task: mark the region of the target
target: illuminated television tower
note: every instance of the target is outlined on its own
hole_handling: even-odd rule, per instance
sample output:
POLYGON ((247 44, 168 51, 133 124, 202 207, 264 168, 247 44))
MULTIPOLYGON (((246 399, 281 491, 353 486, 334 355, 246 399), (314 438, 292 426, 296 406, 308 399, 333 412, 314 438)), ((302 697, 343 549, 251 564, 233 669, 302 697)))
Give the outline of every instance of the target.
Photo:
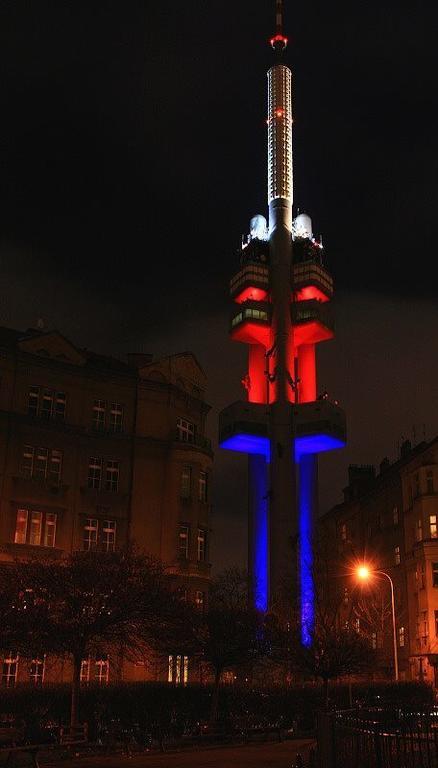
POLYGON ((323 396, 317 397, 315 348, 317 343, 334 337, 329 301, 333 294, 332 278, 324 266, 322 244, 314 238, 310 217, 302 213, 293 219, 292 211, 293 195, 291 70, 281 61, 288 39, 284 36, 282 0, 276 0, 276 30, 270 41, 276 61, 268 72, 268 102, 267 125, 269 223, 261 214, 251 218, 249 236, 242 242, 239 270, 231 280, 230 293, 236 305, 231 322, 231 339, 248 344, 248 371, 242 380, 248 400, 234 403, 220 413, 219 438, 221 447, 249 454, 249 562, 255 605, 262 611, 273 610, 300 615, 303 644, 310 644, 314 619, 313 556, 312 532, 317 503, 317 455, 345 445, 345 418, 340 408, 323 396))

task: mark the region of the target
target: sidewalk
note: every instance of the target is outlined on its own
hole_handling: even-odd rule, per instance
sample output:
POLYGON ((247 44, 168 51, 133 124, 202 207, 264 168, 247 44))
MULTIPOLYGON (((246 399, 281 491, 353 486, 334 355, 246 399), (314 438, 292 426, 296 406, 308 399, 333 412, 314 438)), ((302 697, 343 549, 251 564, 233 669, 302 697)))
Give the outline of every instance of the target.
POLYGON ((134 756, 129 758, 120 754, 107 757, 85 757, 59 762, 48 762, 41 760, 41 765, 46 768, 120 768, 237 768, 290 768, 298 752, 306 759, 310 748, 315 742, 311 740, 303 740, 264 744, 205 748, 194 751, 159 753, 149 753, 134 756))

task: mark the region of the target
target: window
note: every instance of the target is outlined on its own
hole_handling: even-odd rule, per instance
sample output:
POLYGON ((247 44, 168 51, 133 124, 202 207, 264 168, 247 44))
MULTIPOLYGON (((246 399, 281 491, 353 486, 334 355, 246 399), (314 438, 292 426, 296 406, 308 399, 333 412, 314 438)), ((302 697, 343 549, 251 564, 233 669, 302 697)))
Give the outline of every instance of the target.
POLYGON ((113 432, 121 432, 123 424, 123 406, 118 403, 111 403, 110 411, 109 416, 109 430, 113 432))
POLYGON ((437 523, 437 516, 435 515, 431 515, 429 516, 430 538, 435 540, 438 536, 437 523))
POLYGON ((188 559, 189 553, 189 527, 186 525, 180 525, 179 530, 179 555, 181 558, 188 559))
POLYGON ((398 630, 399 634, 399 647, 404 647, 405 645, 405 629, 402 625, 398 630))
POLYGON ((100 685, 109 683, 109 659, 107 655, 102 655, 104 656, 96 657, 95 666, 95 681, 100 685))
POLYGON ((30 544, 37 547, 42 544, 46 547, 54 547, 56 535, 56 513, 52 512, 38 512, 34 509, 29 513, 29 509, 19 509, 17 512, 14 541, 15 544, 30 544))
POLYGON ((195 593, 195 605, 198 610, 202 611, 204 607, 204 592, 202 591, 198 591, 198 589, 195 593))
POLYGON ((28 515, 28 510, 17 510, 16 526, 14 543, 19 544, 26 544, 27 533, 28 515))
POLYGON ((346 542, 347 540, 347 527, 346 523, 342 523, 340 527, 340 537, 342 542, 346 542))
POLYGON ((100 489, 102 474, 102 459, 94 457, 91 457, 89 461, 88 483, 88 487, 95 489, 100 489))
POLYGON ((178 655, 169 655, 168 660, 168 682, 178 685, 183 683, 184 685, 188 683, 188 662, 189 664, 188 656, 178 655))
POLYGON ((400 551, 400 547, 398 546, 397 545, 394 549, 394 564, 396 565, 400 565, 401 559, 400 551))
POLYGON ((39 408, 39 387, 35 386, 31 386, 29 390, 28 401, 28 414, 32 416, 37 416, 39 408))
POLYGON ((21 467, 21 473, 24 477, 31 478, 33 474, 34 454, 34 447, 26 445, 23 448, 22 462, 21 467))
POLYGON ((353 620, 353 626, 354 630, 358 633, 360 632, 360 619, 361 618, 357 617, 353 620))
POLYGON ((420 517, 417 521, 416 528, 416 541, 421 541, 423 537, 422 532, 422 520, 420 517))
POLYGON ((373 650, 376 650, 377 648, 377 634, 376 632, 372 632, 371 635, 371 646, 373 650))
POLYGON ((49 449, 40 447, 36 448, 28 445, 24 445, 23 450, 21 464, 21 475, 27 478, 33 478, 43 481, 48 479, 51 484, 58 486, 61 478, 62 464, 62 452, 55 449, 49 451, 49 449))
POLYGON ((206 534, 205 530, 198 528, 197 541, 197 560, 200 562, 204 562, 206 559, 206 534))
POLYGON ((195 439, 195 425, 187 420, 182 418, 177 418, 177 439, 183 442, 193 443, 195 439))
POLYGON ((426 476, 427 494, 433 494, 434 492, 434 475, 433 470, 427 470, 426 472, 426 476))
POLYGON ((97 548, 98 534, 98 520, 93 518, 87 518, 85 524, 84 529, 83 546, 84 550, 88 551, 93 550, 97 548))
POLYGON ((107 552, 111 552, 115 550, 116 536, 116 520, 104 520, 102 530, 102 546, 103 550, 107 552))
POLYGON ((415 571, 416 587, 419 589, 423 589, 425 586, 425 570, 424 563, 418 563, 415 571))
POLYGON ((344 587, 343 601, 345 605, 347 605, 349 601, 349 591, 348 587, 344 587))
POLYGON ((42 517, 42 513, 38 511, 32 511, 30 518, 30 525, 29 544, 34 545, 40 545, 41 543, 42 517))
POLYGON ((38 546, 42 544, 47 547, 55 547, 57 514, 55 513, 43 513, 39 511, 31 511, 24 509, 17 510, 16 525, 14 543, 19 544, 29 544, 33 546, 38 546))
POLYGON ((393 525, 396 526, 399 524, 399 511, 397 506, 394 506, 393 509, 393 525))
POLYGON ((18 667, 18 663, 19 659, 17 653, 11 652, 3 658, 2 674, 2 682, 3 686, 8 687, 14 687, 17 681, 18 667))
POLYGON ((52 485, 59 485, 61 479, 62 463, 62 452, 57 450, 52 450, 50 454, 49 469, 49 479, 52 485))
POLYGON ((54 513, 46 513, 45 517, 44 538, 44 546, 49 547, 55 547, 56 529, 57 515, 54 513))
POLYGON ((438 587, 438 562, 434 562, 430 565, 432 565, 432 581, 433 587, 438 587))
POLYGON ((40 685, 44 682, 45 666, 45 657, 41 658, 36 658, 32 659, 30 666, 30 678, 31 682, 35 685, 40 685))
POLYGON ((106 465, 106 469, 105 488, 106 491, 117 492, 119 483, 119 461, 109 460, 106 465))
POLYGON ((66 397, 65 393, 47 389, 43 389, 37 386, 33 386, 29 388, 28 397, 28 414, 35 417, 40 417, 47 420, 53 418, 57 420, 64 420, 66 409, 66 397))
POLYGON ((48 448, 37 448, 35 452, 34 475, 35 478, 43 480, 46 479, 47 474, 48 454, 48 448))
POLYGON ((191 495, 191 480, 192 470, 190 466, 183 466, 181 474, 181 498, 188 499, 191 495))
POLYGON ((95 400, 93 407, 93 429, 97 431, 104 431, 105 427, 106 402, 102 400, 95 400))
POLYGON ((90 679, 90 672, 91 660, 89 656, 87 659, 82 660, 81 664, 80 677, 80 682, 83 683, 88 683, 90 679))
POLYGON ((208 496, 208 482, 207 473, 204 471, 200 471, 198 485, 198 497, 201 502, 206 503, 208 496))

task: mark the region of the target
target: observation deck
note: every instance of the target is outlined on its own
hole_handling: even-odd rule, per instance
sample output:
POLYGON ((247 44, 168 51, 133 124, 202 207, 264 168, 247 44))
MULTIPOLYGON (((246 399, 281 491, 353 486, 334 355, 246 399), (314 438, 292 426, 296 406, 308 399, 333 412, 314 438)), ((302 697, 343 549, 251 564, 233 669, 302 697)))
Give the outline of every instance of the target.
MULTIPOLYGON (((346 440, 346 423, 344 411, 337 405, 327 400, 317 400, 313 402, 290 405, 290 427, 291 437, 294 441, 296 455, 313 454, 344 447, 346 440)), ((219 447, 240 452, 263 455, 269 459, 270 450, 269 439, 269 405, 237 401, 223 410, 219 416, 219 447)))

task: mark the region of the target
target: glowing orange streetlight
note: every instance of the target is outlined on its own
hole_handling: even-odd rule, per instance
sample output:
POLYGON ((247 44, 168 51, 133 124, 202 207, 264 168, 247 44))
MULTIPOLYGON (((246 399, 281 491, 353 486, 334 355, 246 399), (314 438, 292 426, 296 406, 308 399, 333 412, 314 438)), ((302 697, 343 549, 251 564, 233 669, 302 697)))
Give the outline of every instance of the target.
POLYGON ((394 587, 392 579, 390 575, 384 571, 371 569, 368 565, 362 564, 356 568, 356 574, 359 580, 363 582, 369 581, 374 575, 379 576, 379 575, 387 578, 390 584, 391 592, 392 626, 393 624, 393 640, 394 666, 395 680, 397 683, 399 679, 398 656, 397 648, 396 627, 395 610, 394 587))

